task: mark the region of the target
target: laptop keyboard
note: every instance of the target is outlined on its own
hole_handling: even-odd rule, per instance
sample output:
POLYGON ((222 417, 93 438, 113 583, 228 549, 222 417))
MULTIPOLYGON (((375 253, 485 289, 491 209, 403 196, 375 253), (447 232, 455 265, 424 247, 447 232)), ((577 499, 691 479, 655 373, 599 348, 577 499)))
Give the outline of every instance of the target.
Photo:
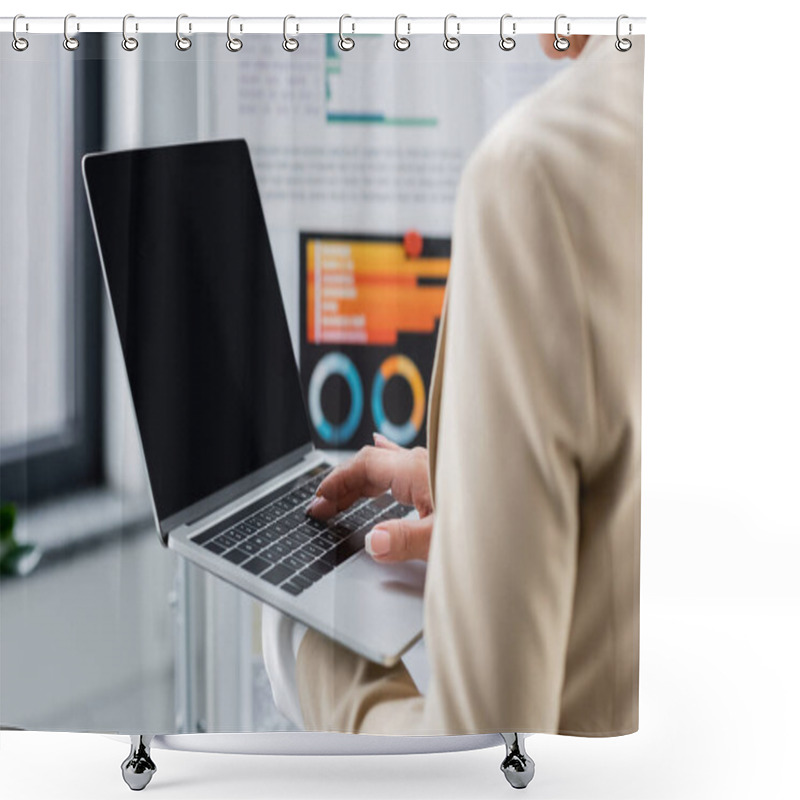
POLYGON ((363 498, 325 523, 306 515, 306 510, 322 480, 334 468, 320 467, 235 515, 234 519, 192 537, 192 541, 293 595, 298 595, 363 548, 366 534, 378 523, 407 515, 414 507, 398 504, 388 493, 372 498, 363 498))

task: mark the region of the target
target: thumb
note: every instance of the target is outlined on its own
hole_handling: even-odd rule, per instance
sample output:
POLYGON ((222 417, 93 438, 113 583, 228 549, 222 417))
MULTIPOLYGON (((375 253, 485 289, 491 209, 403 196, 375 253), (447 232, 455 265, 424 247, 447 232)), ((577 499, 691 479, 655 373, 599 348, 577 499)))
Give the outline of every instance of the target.
POLYGON ((377 561, 386 563, 416 559, 427 560, 433 527, 433 513, 421 519, 399 519, 382 522, 366 535, 365 542, 366 551, 377 561))

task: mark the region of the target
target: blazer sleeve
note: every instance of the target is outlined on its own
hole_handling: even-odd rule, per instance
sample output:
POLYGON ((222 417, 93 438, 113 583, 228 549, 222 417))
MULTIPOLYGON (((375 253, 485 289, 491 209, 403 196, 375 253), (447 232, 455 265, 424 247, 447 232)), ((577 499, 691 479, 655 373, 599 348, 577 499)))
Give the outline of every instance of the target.
POLYGON ((421 696, 402 664, 390 670, 370 663, 311 630, 300 645, 297 667, 298 689, 307 730, 405 734, 468 734, 507 731, 557 731, 575 581, 579 530, 579 475, 581 454, 590 446, 593 433, 593 394, 589 339, 580 277, 564 207, 540 151, 508 125, 486 138, 469 159, 457 192, 445 326, 440 333, 438 404, 434 411, 437 427, 432 473, 436 517, 426 578, 424 627, 431 672, 428 694, 421 696))

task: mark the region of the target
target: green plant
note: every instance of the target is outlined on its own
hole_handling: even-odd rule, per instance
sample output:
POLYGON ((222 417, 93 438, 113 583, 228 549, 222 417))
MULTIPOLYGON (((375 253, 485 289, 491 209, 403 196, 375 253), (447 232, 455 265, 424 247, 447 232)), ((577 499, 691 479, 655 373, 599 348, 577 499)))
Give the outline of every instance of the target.
POLYGON ((11 503, 2 503, 0 507, 0 575, 24 575, 30 573, 38 563, 42 553, 35 545, 27 543, 23 544, 18 543, 14 537, 14 527, 16 519, 16 506, 11 503))

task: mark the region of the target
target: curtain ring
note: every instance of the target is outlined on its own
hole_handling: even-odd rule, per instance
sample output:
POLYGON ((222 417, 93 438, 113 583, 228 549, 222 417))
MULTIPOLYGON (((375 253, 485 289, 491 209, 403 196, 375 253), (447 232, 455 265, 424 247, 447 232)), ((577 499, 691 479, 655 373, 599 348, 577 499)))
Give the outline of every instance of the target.
MULTIPOLYGON (((568 49, 570 44, 569 40, 560 36, 558 30, 558 24, 560 19, 566 19, 566 15, 560 14, 555 17, 554 28, 554 32, 555 38, 553 44, 554 47, 557 51, 562 52, 568 49)), ((570 24, 568 20, 567 25, 567 36, 570 36, 570 24)))
POLYGON ((237 52, 241 50, 243 46, 243 43, 241 39, 233 37, 231 30, 231 24, 234 19, 239 19, 238 15, 232 15, 228 17, 227 24, 227 38, 226 47, 231 52, 237 52))
MULTIPOLYGON (((291 19, 296 19, 296 17, 292 15, 288 15, 284 17, 283 30, 283 34, 284 40, 282 44, 284 50, 288 52, 292 52, 298 49, 299 45, 299 40, 288 36, 287 27, 288 21, 291 19)), ((296 32, 299 31, 299 25, 296 24, 296 32)))
MULTIPOLYGON (((512 14, 503 14, 500 20, 500 40, 499 45, 502 50, 507 51, 514 49, 516 42, 512 36, 506 36, 504 32, 504 23, 506 19, 512 18, 512 14)), ((512 21, 512 33, 516 35, 516 23, 512 21)))
POLYGON ((69 35, 68 30, 68 23, 70 19, 77 18, 75 14, 70 13, 65 16, 64 21, 64 36, 63 47, 69 51, 73 51, 77 49, 80 43, 78 39, 69 35))
MULTIPOLYGON (((188 14, 179 14, 176 19, 176 40, 175 45, 178 50, 185 51, 189 49, 192 45, 192 41, 187 37, 182 36, 180 29, 180 23, 182 19, 188 18, 188 14)), ((191 30, 191 23, 190 25, 190 32, 191 30)))
MULTIPOLYGON (((121 45, 126 51, 131 52, 137 49, 139 44, 138 40, 136 38, 127 36, 127 21, 134 18, 133 14, 128 14, 123 17, 122 28, 122 41, 121 45)), ((138 31, 138 24, 136 28, 138 31)))
POLYGON ((460 32, 460 22, 457 21, 456 26, 456 36, 450 36, 448 33, 448 24, 450 19, 457 19, 456 14, 449 14, 445 16, 444 25, 444 36, 443 47, 449 51, 456 51, 460 45, 460 41, 457 37, 460 32))
POLYGON ((12 46, 15 51, 22 52, 28 48, 29 44, 28 40, 19 36, 17 32, 17 23, 19 19, 25 19, 24 15, 18 14, 13 18, 12 31, 13 38, 12 39, 12 46))
MULTIPOLYGON (((339 24, 339 36, 338 45, 341 50, 345 51, 349 51, 353 49, 355 45, 355 41, 350 37, 345 37, 343 34, 343 23, 345 19, 352 19, 351 15, 345 14, 340 17, 339 24)), ((352 32, 355 32, 355 24, 352 22, 352 32)))
MULTIPOLYGON (((624 19, 629 19, 628 15, 621 15, 617 18, 616 25, 616 39, 615 46, 618 51, 622 52, 626 52, 631 49, 632 43, 630 39, 620 37, 620 22, 624 19)), ((631 34, 632 30, 631 24, 628 22, 628 33, 631 34)))
MULTIPOLYGON (((403 51, 408 50, 411 44, 410 39, 399 36, 399 19, 407 19, 407 15, 401 14, 396 16, 395 21, 395 36, 394 47, 399 51, 403 51)), ((410 35, 410 23, 407 23, 407 31, 410 35)))

